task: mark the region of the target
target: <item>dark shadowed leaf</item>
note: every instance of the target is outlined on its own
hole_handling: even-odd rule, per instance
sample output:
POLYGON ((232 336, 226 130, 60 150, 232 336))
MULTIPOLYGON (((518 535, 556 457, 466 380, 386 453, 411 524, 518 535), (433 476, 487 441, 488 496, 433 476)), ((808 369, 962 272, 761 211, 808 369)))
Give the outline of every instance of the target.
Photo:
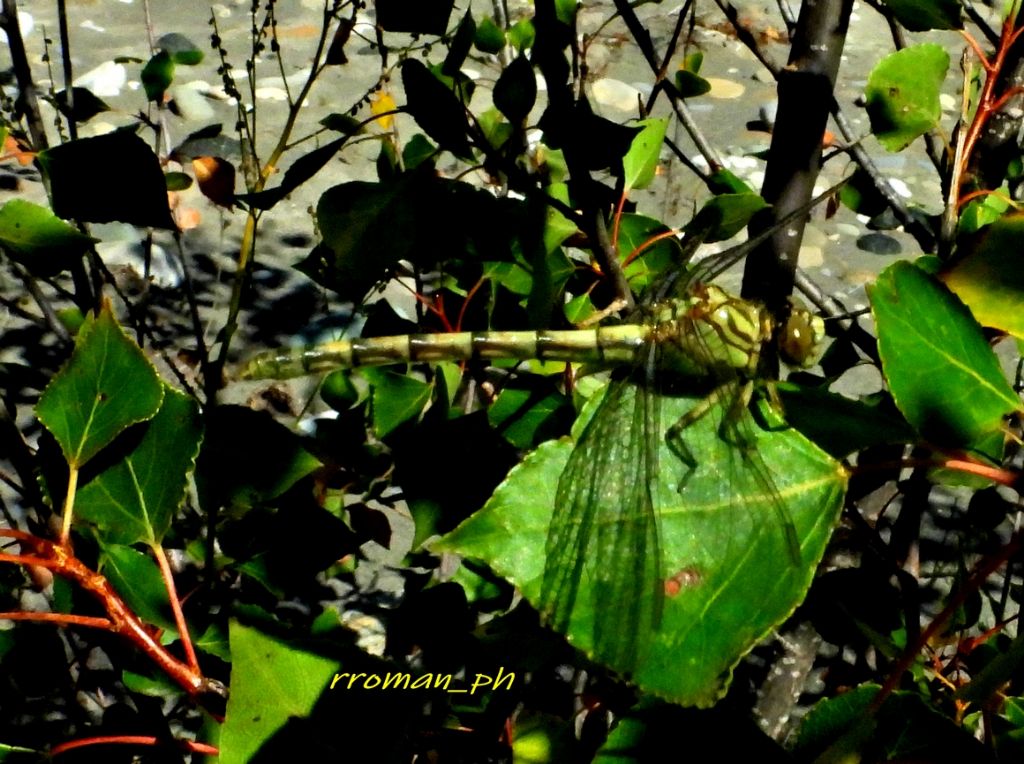
POLYGON ((419 34, 440 35, 446 31, 454 0, 418 0, 414 4, 405 0, 377 0, 376 4, 377 20, 385 31, 419 34))
POLYGON ((289 193, 311 178, 328 163, 348 139, 347 135, 317 148, 296 160, 286 172, 279 186, 257 193, 237 195, 236 199, 255 208, 266 210, 270 209, 289 193))
POLYGON ((511 123, 517 124, 526 119, 534 105, 537 94, 536 80, 532 66, 527 58, 519 56, 504 70, 495 85, 493 93, 494 104, 511 123))
POLYGON ((268 501, 282 494, 297 481, 319 467, 321 463, 303 447, 300 438, 264 412, 257 412, 244 406, 219 406, 211 413, 199 460, 199 468, 196 479, 201 491, 214 506, 250 507, 258 503, 268 501))
POLYGON ((73 103, 69 103, 67 90, 58 91, 54 97, 58 109, 67 117, 78 123, 85 123, 98 114, 109 111, 110 107, 104 101, 93 94, 88 88, 75 86, 71 89, 73 103))
POLYGON ((163 172, 154 152, 140 137, 130 130, 119 130, 97 137, 79 139, 39 152, 38 159, 47 179, 54 213, 62 218, 87 222, 104 222, 121 221, 144 227, 148 226, 174 230, 175 225, 170 215, 163 172))
POLYGON ((454 92, 444 85, 423 63, 416 59, 407 59, 402 63, 401 74, 407 100, 406 109, 428 136, 443 148, 464 159, 472 159, 472 153, 467 134, 469 125, 465 108, 454 92))

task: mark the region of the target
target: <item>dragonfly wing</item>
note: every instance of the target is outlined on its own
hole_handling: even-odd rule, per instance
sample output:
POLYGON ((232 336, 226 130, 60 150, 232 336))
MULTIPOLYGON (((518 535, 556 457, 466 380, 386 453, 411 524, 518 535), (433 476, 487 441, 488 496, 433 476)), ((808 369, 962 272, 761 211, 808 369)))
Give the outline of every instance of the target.
POLYGON ((658 396, 624 378, 611 382, 571 454, 558 482, 555 511, 548 534, 541 601, 541 609, 554 629, 566 633, 573 629, 592 628, 594 654, 598 659, 623 672, 631 671, 660 622, 663 599, 658 521, 651 491, 657 476, 660 406, 658 396), (580 602, 581 592, 589 601, 580 602))

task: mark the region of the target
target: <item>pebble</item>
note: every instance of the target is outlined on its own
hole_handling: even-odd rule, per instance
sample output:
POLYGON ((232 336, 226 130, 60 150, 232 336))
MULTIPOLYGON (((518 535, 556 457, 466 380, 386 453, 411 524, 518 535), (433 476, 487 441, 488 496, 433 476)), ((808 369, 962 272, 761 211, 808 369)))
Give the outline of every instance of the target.
POLYGON ((729 100, 738 98, 742 96, 746 89, 742 84, 734 81, 721 78, 710 77, 706 79, 711 86, 711 89, 708 94, 709 97, 724 100, 729 100))
POLYGON ((886 234, 878 232, 871 232, 858 238, 856 242, 858 249, 877 255, 896 255, 902 253, 902 246, 898 240, 886 234))
POLYGON ((602 106, 628 112, 636 112, 638 100, 642 95, 639 89, 622 81, 610 78, 602 78, 594 83, 591 91, 595 100, 602 106))
POLYGON ((87 88, 96 96, 101 98, 118 96, 127 81, 127 70, 125 66, 111 61, 106 61, 75 79, 73 85, 87 88))

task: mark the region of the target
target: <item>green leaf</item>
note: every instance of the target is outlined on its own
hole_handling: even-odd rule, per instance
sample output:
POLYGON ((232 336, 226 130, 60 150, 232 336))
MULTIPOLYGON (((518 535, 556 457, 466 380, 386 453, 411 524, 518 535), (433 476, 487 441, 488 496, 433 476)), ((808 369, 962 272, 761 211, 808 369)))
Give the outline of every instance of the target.
POLYGON ((375 431, 378 437, 383 438, 402 424, 419 416, 431 398, 433 386, 408 376, 391 371, 378 369, 367 369, 362 373, 370 382, 373 388, 372 403, 372 414, 375 431))
POLYGON ((192 641, 196 649, 219 658, 227 663, 231 663, 231 655, 228 634, 221 625, 214 623, 209 626, 205 632, 192 641))
POLYGON ((47 277, 53 276, 69 267, 94 245, 97 240, 85 234, 56 216, 48 209, 23 199, 11 199, 0 208, 0 245, 8 255, 23 265, 36 276, 47 277))
POLYGON ((157 564, 151 557, 129 546, 103 543, 101 547, 101 565, 100 570, 135 613, 144 621, 176 635, 177 629, 164 580, 157 564))
POLYGON ((671 230, 661 222, 653 218, 633 213, 626 213, 620 216, 618 238, 619 257, 624 261, 631 258, 624 268, 624 272, 632 288, 638 293, 647 287, 662 274, 679 265, 681 252, 678 239, 674 236, 664 236, 671 230), (656 241, 652 241, 657 237, 662 237, 656 241))
POLYGON ((319 120, 319 124, 328 129, 349 136, 364 132, 365 129, 361 121, 347 114, 331 113, 319 120))
POLYGON ((169 55, 175 64, 188 65, 196 65, 202 62, 204 55, 203 51, 184 35, 177 33, 169 33, 161 36, 156 42, 156 47, 169 55))
POLYGON ((172 85, 175 66, 173 59, 168 52, 161 50, 151 57, 142 70, 141 79, 148 101, 162 102, 165 91, 172 85))
POLYGON ((523 18, 516 22, 508 31, 508 42, 521 53, 533 46, 535 38, 535 30, 531 19, 527 18, 523 18))
POLYGON ((494 20, 489 16, 482 19, 475 32, 475 45, 477 49, 484 53, 495 54, 499 53, 505 46, 506 39, 504 30, 496 24, 494 20))
POLYGON ((998 360, 973 316, 960 300, 934 278, 907 262, 898 262, 885 270, 868 290, 879 338, 879 350, 886 379, 898 408, 921 435, 941 445, 959 448, 976 448, 1002 430, 1003 418, 1020 407, 1020 402, 1003 374, 998 360))
MULTIPOLYGON (((631 681, 643 690, 684 705, 710 706, 723 694, 737 661, 792 612, 807 590, 841 508, 847 478, 842 468, 794 430, 756 431, 756 449, 763 462, 750 461, 720 437, 721 410, 700 418, 684 430, 683 437, 700 462, 691 473, 661 436, 654 496, 660 527, 662 569, 658 576, 667 589, 660 628, 648 635, 651 644, 633 668, 631 681), (772 496, 765 489, 765 475, 771 475, 799 539, 802 559, 798 566, 790 555, 772 496)), ((440 548, 483 560, 515 585, 531 603, 539 602, 548 529, 554 510, 557 485, 573 444, 565 438, 543 444, 509 474, 485 507, 440 541, 440 548)), ((591 566, 607 564, 607 559, 585 559, 575 606, 568 627, 568 640, 589 655, 594 650, 594 623, 597 607, 611 607, 592 589, 591 566)), ((697 400, 664 395, 660 400, 662 432, 692 409, 697 400)), ((601 401, 592 399, 577 423, 576 436, 601 401)), ((627 393, 621 405, 630 410, 633 401, 627 393)))
POLYGON ((105 305, 98 316, 89 316, 76 338, 76 346, 71 358, 45 389, 36 407, 36 413, 42 423, 56 438, 70 467, 81 467, 131 425, 152 418, 160 407, 165 392, 156 371, 136 344, 126 336, 112 315, 109 305, 105 305))
POLYGON ((405 108, 427 135, 439 145, 459 158, 472 160, 472 151, 468 139, 468 122, 465 108, 456 95, 437 78, 423 63, 416 59, 406 59, 401 66, 401 74, 407 101, 405 108))
POLYGON ((961 6, 958 0, 883 0, 883 5, 889 9, 900 23, 910 31, 917 32, 939 29, 950 30, 963 28, 961 13, 961 6))
POLYGON ((186 173, 180 172, 169 172, 164 175, 167 190, 171 192, 176 191, 180 191, 188 189, 193 183, 192 177, 186 173))
POLYGON ((746 226, 755 214, 768 206, 761 196, 755 193, 734 193, 732 194, 720 194, 707 201, 689 223, 684 226, 684 231, 698 233, 708 232, 704 237, 705 242, 723 241, 733 237, 746 226))
POLYGON ((962 235, 974 233, 1000 219, 1010 207, 1010 192, 1005 183, 998 193, 987 194, 979 198, 971 199, 961 212, 958 222, 958 234, 962 235))
POLYGON ((685 98, 698 97, 711 91, 711 83, 702 77, 693 72, 681 69, 675 73, 675 84, 681 96, 685 98))
POLYGON ((198 405, 188 396, 166 385, 162 406, 151 420, 139 426, 144 432, 140 439, 132 438, 131 449, 80 489, 76 501, 76 518, 94 524, 102 538, 115 544, 131 544, 142 541, 152 545, 160 543, 184 500, 202 437, 202 425, 198 405))
POLYGON ((52 209, 58 217, 85 222, 126 222, 139 226, 177 230, 170 214, 163 172, 154 151, 135 133, 127 130, 119 130, 98 137, 77 139, 40 152, 37 158, 48 181, 52 209))
POLYGON ((231 690, 220 738, 220 764, 244 764, 253 760, 260 747, 289 722, 307 717, 320 697, 328 688, 338 665, 334 660, 304 651, 297 647, 274 639, 253 628, 232 621, 229 630, 232 661, 230 686, 231 690))
POLYGON ((1024 269, 1020 268, 1019 243, 1024 235, 1024 214, 1004 215, 987 227, 980 242, 967 254, 957 260, 953 267, 941 275, 943 282, 968 305, 979 323, 1008 333, 1020 339, 1024 339, 1024 269))
POLYGON ((634 137, 627 153, 623 158, 624 180, 626 193, 633 189, 644 189, 653 181, 659 161, 661 149, 668 123, 668 118, 652 119, 636 121, 637 126, 642 127, 641 132, 634 137))
POLYGON ((495 105, 512 124, 522 123, 529 114, 535 103, 537 93, 536 78, 531 64, 525 56, 520 55, 502 72, 493 90, 493 100, 495 105))
POLYGON ((866 106, 871 123, 872 131, 886 149, 893 152, 900 151, 921 135, 937 126, 941 117, 940 92, 949 64, 949 56, 939 44, 925 43, 900 50, 883 58, 870 74, 865 92, 866 106))

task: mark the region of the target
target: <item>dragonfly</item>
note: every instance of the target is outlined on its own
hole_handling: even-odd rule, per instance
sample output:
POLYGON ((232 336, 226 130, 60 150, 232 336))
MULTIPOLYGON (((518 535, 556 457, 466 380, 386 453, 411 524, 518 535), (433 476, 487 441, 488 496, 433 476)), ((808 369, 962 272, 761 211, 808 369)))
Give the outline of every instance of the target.
POLYGON ((613 370, 612 379, 571 454, 558 482, 555 509, 548 531, 539 609, 551 628, 565 634, 577 604, 583 570, 588 565, 595 598, 594 656, 628 672, 643 652, 645 636, 659 627, 664 599, 695 578, 689 569, 670 577, 662 568, 657 507, 652 492, 658 472, 659 439, 663 437, 682 466, 680 485, 699 462, 684 439, 687 427, 720 404, 727 410, 721 421, 722 440, 741 451, 763 489, 771 495, 775 521, 795 566, 800 563, 800 546, 794 526, 766 468, 758 462, 747 409, 766 347, 789 365, 802 368, 815 359, 825 330, 821 318, 795 306, 781 325, 765 306, 733 295, 712 283, 690 286, 659 285, 659 294, 628 323, 560 330, 450 332, 335 340, 309 349, 263 351, 250 359, 240 372, 243 380, 280 379, 367 366, 448 361, 533 360, 568 362, 613 370), (707 395, 704 400, 679 421, 661 429, 661 397, 680 387, 707 395))

